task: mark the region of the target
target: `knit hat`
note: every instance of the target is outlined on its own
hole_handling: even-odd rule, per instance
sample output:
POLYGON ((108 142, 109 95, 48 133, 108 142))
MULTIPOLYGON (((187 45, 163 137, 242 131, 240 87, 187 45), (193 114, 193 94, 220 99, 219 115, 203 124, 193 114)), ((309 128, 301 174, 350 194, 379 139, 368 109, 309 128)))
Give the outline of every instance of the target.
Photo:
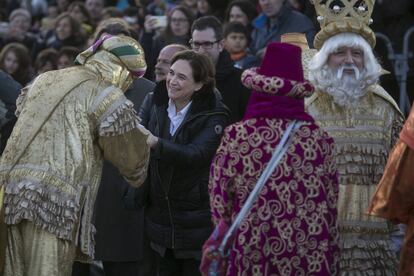
POLYGON ((19 8, 12 11, 9 17, 9 22, 10 22, 16 17, 20 15, 20 16, 24 16, 29 19, 30 22, 32 18, 30 12, 28 10, 21 8, 19 8))
POLYGON ((256 92, 286 96, 296 98, 301 98, 309 96, 313 93, 314 89, 310 83, 304 79, 301 56, 301 48, 291 44, 274 42, 267 45, 264 58, 260 67, 253 68, 245 70, 242 75, 242 83, 248 88, 252 89, 256 92))

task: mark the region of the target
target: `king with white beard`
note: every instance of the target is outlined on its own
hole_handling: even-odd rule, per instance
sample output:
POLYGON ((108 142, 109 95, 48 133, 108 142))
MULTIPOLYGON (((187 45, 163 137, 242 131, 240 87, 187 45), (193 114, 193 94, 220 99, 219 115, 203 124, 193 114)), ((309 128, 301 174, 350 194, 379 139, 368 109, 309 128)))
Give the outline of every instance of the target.
POLYGON ((395 102, 377 82, 382 70, 374 56, 371 47, 361 35, 353 32, 343 32, 331 36, 325 40, 317 53, 309 63, 309 80, 315 85, 317 92, 305 102, 308 113, 312 115, 319 125, 323 128, 334 138, 336 161, 338 167, 340 187, 338 205, 338 217, 340 237, 341 259, 340 263, 341 275, 396 275, 398 263, 395 247, 390 237, 396 228, 385 220, 366 215, 366 210, 377 185, 382 175, 388 154, 397 138, 402 125, 403 118, 395 102))

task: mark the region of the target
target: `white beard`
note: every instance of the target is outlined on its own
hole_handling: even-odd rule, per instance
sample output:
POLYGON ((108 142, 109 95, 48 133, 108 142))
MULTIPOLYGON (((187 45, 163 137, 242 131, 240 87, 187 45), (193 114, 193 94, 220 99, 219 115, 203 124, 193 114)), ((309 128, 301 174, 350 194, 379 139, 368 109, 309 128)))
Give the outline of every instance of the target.
POLYGON ((316 88, 332 96, 335 103, 344 107, 351 107, 357 105, 360 98, 364 96, 367 92, 367 87, 373 83, 373 82, 367 79, 365 70, 359 71, 355 65, 344 65, 337 69, 331 69, 326 65, 319 69, 321 70, 310 72, 311 78, 316 88), (350 69, 354 70, 354 74, 343 74, 343 69, 350 69))

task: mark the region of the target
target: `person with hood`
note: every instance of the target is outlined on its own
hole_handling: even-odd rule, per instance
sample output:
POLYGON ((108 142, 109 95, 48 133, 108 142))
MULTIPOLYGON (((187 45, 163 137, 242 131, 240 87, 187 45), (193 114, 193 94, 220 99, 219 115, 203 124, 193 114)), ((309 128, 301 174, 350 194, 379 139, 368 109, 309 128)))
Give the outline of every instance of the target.
POLYGON ((142 48, 134 39, 123 36, 104 36, 77 57, 76 62, 80 65, 65 69, 47 72, 37 77, 29 89, 20 95, 17 105, 18 120, 0 160, 0 182, 5 190, 4 203, 5 217, 3 218, 7 226, 7 246, 5 258, 4 276, 40 275, 70 275, 74 259, 90 261, 94 258, 94 227, 92 223, 93 208, 100 181, 103 159, 111 161, 130 184, 137 187, 141 185, 146 178, 149 154, 149 148, 146 143, 148 132, 140 125, 132 104, 123 94, 134 78, 140 77, 145 73, 146 65, 142 48))

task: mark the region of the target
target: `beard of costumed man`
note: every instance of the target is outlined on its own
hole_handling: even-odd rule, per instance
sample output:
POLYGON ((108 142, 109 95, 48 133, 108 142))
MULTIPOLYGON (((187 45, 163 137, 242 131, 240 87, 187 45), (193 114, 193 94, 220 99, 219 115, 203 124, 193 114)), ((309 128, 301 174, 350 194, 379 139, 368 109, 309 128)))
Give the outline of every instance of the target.
POLYGON ((8 239, 5 261, 5 275, 70 275, 73 259, 88 261, 93 260, 94 251, 92 215, 95 198, 98 191, 104 157, 114 164, 129 183, 138 188, 146 177, 149 154, 149 149, 146 143, 148 132, 141 126, 130 101, 126 99, 124 92, 134 78, 140 77, 145 73, 146 65, 142 48, 134 39, 122 36, 104 36, 77 57, 76 62, 80 65, 65 69, 47 72, 39 76, 27 91, 20 96, 17 106, 18 120, 4 152, 0 164, 0 182, 5 188, 4 205, 8 239))
POLYGON ((373 54, 372 48, 375 44, 375 33, 368 27, 375 0, 327 0, 313 0, 321 30, 315 37, 314 44, 318 51, 309 63, 309 79, 316 88, 316 93, 306 101, 306 108, 322 128, 326 130, 335 141, 335 154, 339 175, 338 225, 339 225, 341 257, 340 265, 341 275, 395 275, 397 266, 397 256, 391 236, 397 229, 384 219, 369 217, 365 212, 383 172, 388 154, 396 140, 402 126, 403 118, 398 106, 388 93, 378 84, 378 80, 383 71, 373 54))

